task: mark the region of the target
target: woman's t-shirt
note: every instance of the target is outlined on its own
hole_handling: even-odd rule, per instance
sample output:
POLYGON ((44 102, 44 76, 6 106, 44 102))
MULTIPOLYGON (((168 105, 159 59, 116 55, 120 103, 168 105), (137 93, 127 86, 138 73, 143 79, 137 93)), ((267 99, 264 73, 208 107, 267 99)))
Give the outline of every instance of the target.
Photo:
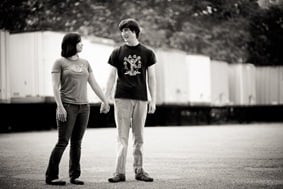
POLYGON ((86 104, 88 103, 87 92, 87 84, 89 76, 89 75, 92 71, 91 67, 88 61, 80 58, 77 60, 69 60, 65 58, 61 58, 57 60, 56 60, 54 64, 52 70, 53 75, 57 73, 61 74, 61 86, 60 91, 62 102, 74 104, 86 104))
POLYGON ((108 61, 109 64, 117 68, 118 74, 117 85, 116 87, 115 98, 119 98, 140 100, 147 101, 148 97, 147 96, 147 89, 146 76, 147 68, 152 65, 156 63, 156 58, 154 52, 150 49, 141 44, 136 45, 138 46, 133 46, 123 45, 113 51, 108 61))

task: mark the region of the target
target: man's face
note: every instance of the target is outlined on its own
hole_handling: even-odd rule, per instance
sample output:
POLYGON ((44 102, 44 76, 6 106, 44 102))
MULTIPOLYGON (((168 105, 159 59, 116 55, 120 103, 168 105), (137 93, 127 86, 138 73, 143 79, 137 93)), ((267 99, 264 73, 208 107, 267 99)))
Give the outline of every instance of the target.
POLYGON ((123 28, 121 32, 121 35, 124 41, 126 42, 130 42, 134 40, 135 38, 136 40, 136 36, 135 32, 131 31, 129 28, 123 28))

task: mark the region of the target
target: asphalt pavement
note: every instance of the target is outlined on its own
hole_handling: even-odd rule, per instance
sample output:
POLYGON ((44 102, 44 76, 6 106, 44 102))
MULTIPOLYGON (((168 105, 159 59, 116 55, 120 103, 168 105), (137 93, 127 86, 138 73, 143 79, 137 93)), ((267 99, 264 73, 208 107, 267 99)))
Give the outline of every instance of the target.
POLYGON ((112 128, 95 128, 87 129, 82 145, 81 167, 82 171, 81 180, 85 181, 85 186, 70 185, 68 177, 69 145, 64 153, 60 166, 60 178, 67 181, 67 185, 59 187, 46 185, 44 181, 44 176, 51 151, 57 140, 57 130, 48 131, 15 133, 0 134, 0 188, 7 189, 11 188, 20 189, 70 188, 103 189, 131 189, 135 188, 146 189, 206 189, 249 188, 253 189, 264 188, 283 188, 283 123, 264 124, 227 125, 189 126, 154 127, 145 127, 144 168, 155 180, 151 184, 135 180, 132 165, 133 161, 132 152, 132 142, 130 138, 127 161, 126 182, 113 184, 106 181, 114 173, 116 150, 116 130, 112 128))

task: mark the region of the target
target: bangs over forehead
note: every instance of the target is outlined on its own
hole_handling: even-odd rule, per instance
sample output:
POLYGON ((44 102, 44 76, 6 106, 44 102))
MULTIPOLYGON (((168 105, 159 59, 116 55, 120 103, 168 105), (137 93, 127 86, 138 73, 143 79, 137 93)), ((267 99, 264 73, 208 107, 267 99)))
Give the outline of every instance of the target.
POLYGON ((61 48, 61 56, 66 57, 66 58, 74 55, 78 52, 77 51, 76 47, 77 43, 81 42, 81 36, 77 33, 69 33, 65 35, 62 41, 61 48))
POLYGON ((140 27, 138 23, 135 19, 131 18, 129 18, 127 19, 122 20, 119 24, 119 30, 121 31, 125 28, 129 28, 130 30, 135 32, 138 38, 140 31, 140 27))

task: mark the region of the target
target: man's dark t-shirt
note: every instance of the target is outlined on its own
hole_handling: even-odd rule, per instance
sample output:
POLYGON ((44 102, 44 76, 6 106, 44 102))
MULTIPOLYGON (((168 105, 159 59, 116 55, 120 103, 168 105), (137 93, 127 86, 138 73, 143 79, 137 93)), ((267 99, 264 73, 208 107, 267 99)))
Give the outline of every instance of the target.
POLYGON ((139 100, 147 101, 147 93, 146 74, 147 68, 152 65, 156 63, 156 58, 154 52, 150 49, 141 44, 136 45, 138 46, 133 46, 123 45, 113 51, 108 61, 109 64, 117 68, 118 76, 117 85, 116 87, 115 98, 119 98, 139 100))

